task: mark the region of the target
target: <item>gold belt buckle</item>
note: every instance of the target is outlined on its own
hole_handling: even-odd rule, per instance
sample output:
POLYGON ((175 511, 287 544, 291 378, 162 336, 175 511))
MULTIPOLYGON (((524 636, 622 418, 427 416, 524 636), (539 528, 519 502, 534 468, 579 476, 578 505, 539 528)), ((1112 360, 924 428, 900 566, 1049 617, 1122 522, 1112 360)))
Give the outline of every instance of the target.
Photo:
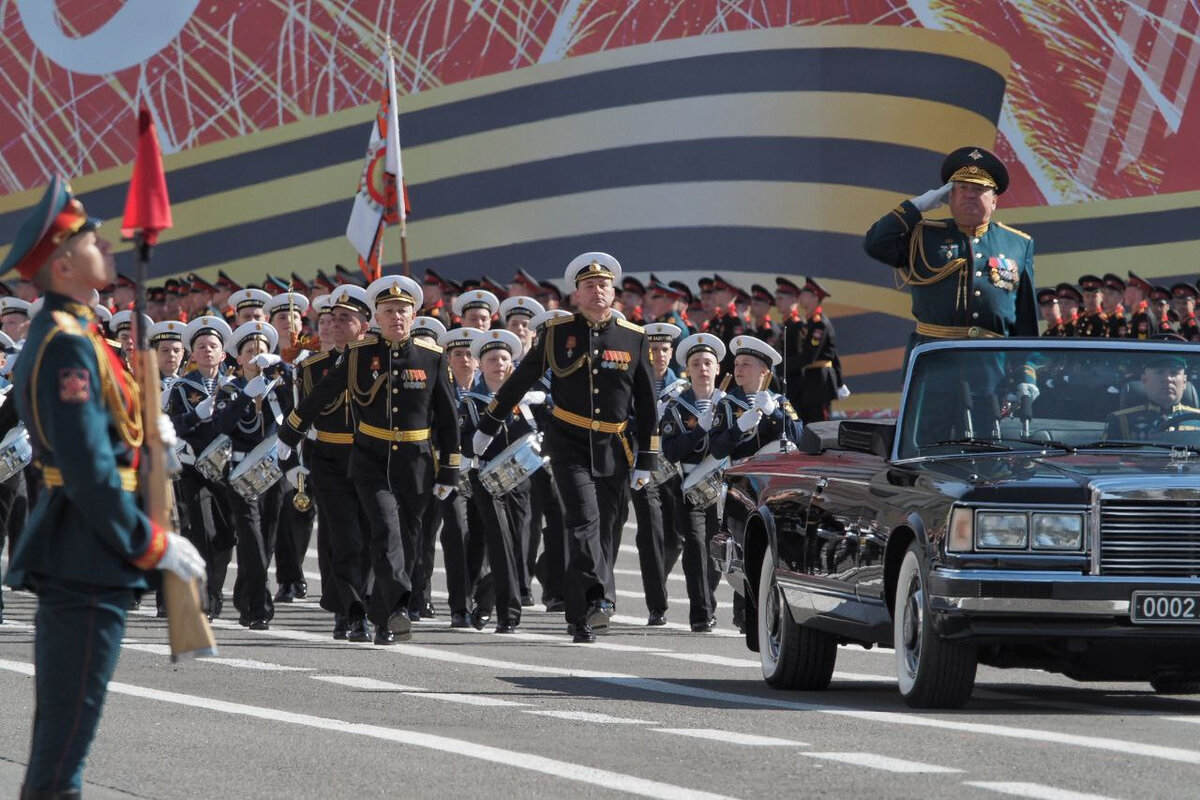
POLYGON ((968 338, 980 338, 982 334, 981 328, 978 326, 970 326, 967 330, 967 334, 968 338))
POLYGON ((599 431, 602 423, 598 420, 592 420, 590 425, 591 431, 599 431))

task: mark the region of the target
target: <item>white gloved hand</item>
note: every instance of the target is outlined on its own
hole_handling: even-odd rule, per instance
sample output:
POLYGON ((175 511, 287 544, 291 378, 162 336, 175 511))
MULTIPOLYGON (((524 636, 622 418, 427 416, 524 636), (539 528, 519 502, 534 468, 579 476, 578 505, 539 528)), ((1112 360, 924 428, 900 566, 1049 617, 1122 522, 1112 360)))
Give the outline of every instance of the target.
POLYGON ((436 484, 433 489, 435 497, 440 501, 445 500, 457 488, 446 484, 436 484))
POLYGON ((216 384, 218 388, 225 386, 233 382, 234 376, 230 374, 223 373, 218 375, 217 384, 216 384))
POLYGON ((249 381, 244 389, 245 394, 251 398, 256 398, 260 397, 266 393, 268 389, 268 382, 266 378, 260 374, 249 381))
POLYGON ((532 390, 526 393, 520 402, 521 405, 539 405, 545 403, 547 396, 544 391, 532 390))
POLYGON ((194 410, 201 420, 207 420, 212 417, 215 404, 215 395, 211 395, 196 405, 194 410))
POLYGON ((1036 385, 1032 383, 1026 382, 1027 383, 1022 383, 1017 386, 1016 394, 1020 397, 1029 396, 1032 403, 1040 396, 1040 391, 1036 385))
POLYGON ((778 403, 773 393, 767 390, 763 390, 755 393, 752 397, 752 402, 753 408, 760 410, 764 416, 769 416, 773 414, 778 407, 778 403))
POLYGON ((481 458, 493 440, 494 437, 477 430, 474 434, 472 440, 472 448, 476 458, 481 458))
POLYGON ((948 182, 941 187, 926 192, 909 200, 918 210, 923 212, 932 210, 942 206, 952 187, 952 182, 948 182))
MULTIPOLYGON (((282 441, 277 441, 276 447, 277 457, 280 462, 287 460, 293 453, 293 449, 288 445, 282 441)), ((307 470, 304 471, 307 475, 307 470)))
POLYGON ((276 354, 264 353, 255 356, 250 362, 261 369, 266 369, 282 362, 282 357, 276 354))
POLYGON ((630 485, 633 490, 642 490, 649 482, 650 478, 650 474, 649 470, 639 469, 632 472, 630 481, 630 485))
MULTIPOLYGON (((288 470, 285 474, 285 477, 288 483, 293 487, 297 487, 297 481, 300 476, 306 476, 310 474, 310 470, 300 465, 298 465, 288 470)), ((287 446, 280 443, 281 448, 287 446)))
POLYGON ((1114 386, 1108 386, 1106 390, 1107 394, 1119 394, 1120 390, 1114 386))
POLYGON ((838 386, 836 393, 838 399, 847 399, 851 394, 851 390, 845 385, 843 384, 838 386))
POLYGON ((183 580, 189 582, 195 579, 202 579, 205 575, 205 562, 193 544, 180 534, 172 532, 166 532, 167 546, 156 568, 171 571, 183 580))
POLYGON ((762 418, 762 410, 755 408, 742 414, 737 420, 737 424, 740 431, 747 433, 756 428, 762 418))
POLYGON ((697 425, 701 428, 706 431, 710 430, 713 424, 717 406, 714 401, 697 419, 697 425))
POLYGON ((178 439, 174 426, 168 416, 160 413, 157 417, 158 430, 160 441, 165 448, 169 449, 174 447, 178 439))

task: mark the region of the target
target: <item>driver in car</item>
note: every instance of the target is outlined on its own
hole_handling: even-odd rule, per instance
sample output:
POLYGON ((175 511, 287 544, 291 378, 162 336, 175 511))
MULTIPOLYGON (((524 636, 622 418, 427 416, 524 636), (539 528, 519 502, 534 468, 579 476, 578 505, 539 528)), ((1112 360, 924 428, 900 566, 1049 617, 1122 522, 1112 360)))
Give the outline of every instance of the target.
POLYGON ((1183 356, 1165 354, 1152 357, 1144 363, 1140 384, 1145 394, 1146 402, 1110 414, 1106 420, 1105 439, 1142 441, 1154 439, 1156 434, 1167 430, 1200 431, 1200 409, 1181 403, 1187 384, 1186 363, 1183 356), (1176 423, 1172 422, 1172 418, 1181 415, 1185 418, 1176 423))

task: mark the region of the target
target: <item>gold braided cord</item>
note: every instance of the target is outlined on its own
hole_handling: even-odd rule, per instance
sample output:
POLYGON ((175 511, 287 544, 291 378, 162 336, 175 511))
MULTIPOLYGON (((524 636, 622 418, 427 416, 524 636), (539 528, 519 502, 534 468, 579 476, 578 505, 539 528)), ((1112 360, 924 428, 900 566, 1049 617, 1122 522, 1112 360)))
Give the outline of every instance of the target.
POLYGON ((114 374, 107 350, 109 344, 96 335, 87 335, 97 357, 102 392, 105 403, 112 414, 119 434, 123 442, 130 447, 135 449, 143 445, 144 435, 141 411, 141 387, 134 381, 127 381, 132 412, 127 409, 114 374))
POLYGON ((908 263, 897 271, 897 289, 909 286, 929 286, 940 282, 950 277, 954 272, 958 274, 959 282, 956 292, 956 308, 966 307, 967 303, 968 261, 965 257, 952 259, 942 266, 936 268, 929 264, 925 249, 922 223, 918 223, 910 237, 908 263), (917 264, 923 265, 927 275, 918 274, 917 264))

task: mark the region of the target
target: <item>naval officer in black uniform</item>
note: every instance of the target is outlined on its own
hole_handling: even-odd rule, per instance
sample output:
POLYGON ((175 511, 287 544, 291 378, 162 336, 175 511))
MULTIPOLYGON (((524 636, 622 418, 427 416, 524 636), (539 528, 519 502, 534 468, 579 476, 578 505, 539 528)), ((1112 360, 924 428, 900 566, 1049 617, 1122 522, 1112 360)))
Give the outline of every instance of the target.
POLYGON ((473 443, 475 452, 484 452, 506 416, 499 409, 511 409, 550 369, 550 392, 554 407, 543 440, 564 507, 568 558, 566 582, 566 617, 576 642, 594 642, 596 628, 606 629, 614 607, 613 560, 630 488, 640 490, 647 482, 658 452, 655 393, 643 328, 613 316, 614 283, 621 279, 620 262, 606 253, 588 252, 570 262, 565 273, 566 285, 574 286, 579 313, 549 321, 537 343, 498 393, 480 422, 473 443), (640 421, 635 430, 629 430, 631 415, 640 421))

